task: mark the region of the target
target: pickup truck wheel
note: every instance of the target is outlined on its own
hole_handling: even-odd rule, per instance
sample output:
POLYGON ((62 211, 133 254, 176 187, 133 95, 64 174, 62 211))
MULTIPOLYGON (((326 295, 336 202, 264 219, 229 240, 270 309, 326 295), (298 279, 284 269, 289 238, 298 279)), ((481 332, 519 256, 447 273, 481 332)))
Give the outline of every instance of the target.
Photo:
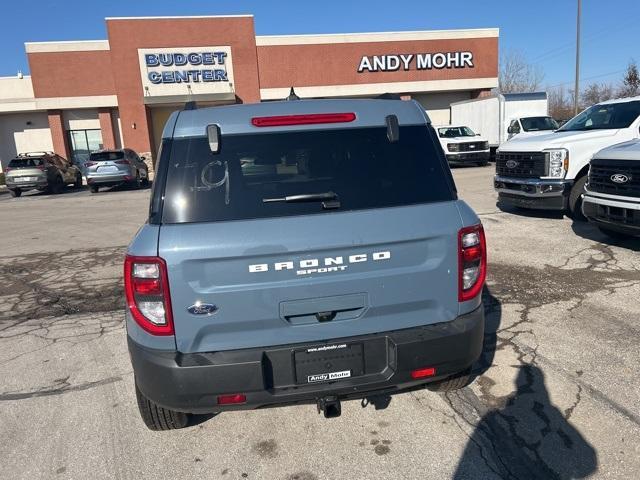
POLYGON ((584 192, 584 188, 588 177, 584 175, 577 179, 574 184, 570 192, 568 205, 569 211, 569 215, 573 220, 578 221, 587 221, 582 212, 582 200, 581 196, 584 192))
POLYGON ((19 189, 9 189, 10 195, 13 197, 20 197, 22 193, 23 192, 19 189))
POLYGON ((630 236, 632 235, 628 235, 621 232, 598 226, 598 230, 609 237, 616 240, 626 240, 632 237, 630 236))
POLYGON ((188 425, 189 415, 183 412, 179 412, 163 408, 154 403, 143 395, 136 384, 135 387, 137 402, 140 414, 146 426, 151 430, 159 431, 185 428, 188 425))
POLYGON ((436 392, 447 392, 461 389, 465 387, 470 383, 471 377, 471 369, 469 368, 458 375, 439 381, 426 384, 426 388, 431 391, 436 392))
POLYGON ((79 171, 76 175, 74 186, 76 188, 82 188, 82 175, 79 171))

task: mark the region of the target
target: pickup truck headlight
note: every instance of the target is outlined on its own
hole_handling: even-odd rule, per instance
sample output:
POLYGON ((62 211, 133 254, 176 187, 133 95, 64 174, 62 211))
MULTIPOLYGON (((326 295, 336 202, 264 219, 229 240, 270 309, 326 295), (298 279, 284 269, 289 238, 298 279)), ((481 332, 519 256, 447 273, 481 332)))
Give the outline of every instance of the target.
POLYGON ((449 143, 447 146, 448 151, 453 152, 459 152, 459 144, 449 143))
POLYGON ((555 178, 563 178, 567 172, 568 168, 569 155, 567 149, 552 149, 546 151, 548 158, 548 176, 555 178))
POLYGON ((489 149, 489 143, 488 141, 484 141, 483 143, 482 141, 482 150, 486 150, 489 149))

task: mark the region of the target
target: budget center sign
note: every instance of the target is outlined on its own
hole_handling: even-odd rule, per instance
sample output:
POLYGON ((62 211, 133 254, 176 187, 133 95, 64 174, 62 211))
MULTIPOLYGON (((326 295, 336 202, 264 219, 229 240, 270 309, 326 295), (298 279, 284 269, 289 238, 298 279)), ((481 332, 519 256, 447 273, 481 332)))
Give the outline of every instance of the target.
POLYGON ((233 72, 231 50, 230 46, 211 46, 209 47, 199 47, 138 49, 142 85, 145 96, 163 96, 226 93, 233 93, 233 72))

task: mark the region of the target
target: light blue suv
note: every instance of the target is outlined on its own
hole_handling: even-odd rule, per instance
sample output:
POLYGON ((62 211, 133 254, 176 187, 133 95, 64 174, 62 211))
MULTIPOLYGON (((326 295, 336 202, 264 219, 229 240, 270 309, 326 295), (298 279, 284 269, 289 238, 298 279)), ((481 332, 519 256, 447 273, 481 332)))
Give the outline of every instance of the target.
POLYGON ((189 415, 299 403, 314 403, 326 417, 339 416, 341 400, 360 398, 375 403, 396 392, 425 385, 434 391, 465 387, 482 348, 484 321, 481 295, 486 275, 486 249, 483 228, 476 214, 459 198, 436 133, 423 109, 413 101, 363 99, 359 100, 301 100, 183 110, 172 115, 165 126, 147 222, 130 244, 125 262, 126 324, 140 412, 147 427, 158 431, 188 426, 189 415))

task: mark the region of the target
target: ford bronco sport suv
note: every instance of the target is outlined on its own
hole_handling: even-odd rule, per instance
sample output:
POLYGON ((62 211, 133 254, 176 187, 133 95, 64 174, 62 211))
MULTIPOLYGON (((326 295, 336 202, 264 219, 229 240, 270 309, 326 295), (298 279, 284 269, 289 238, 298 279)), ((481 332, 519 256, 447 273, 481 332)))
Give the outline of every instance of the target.
POLYGON ((482 351, 484 323, 481 295, 486 273, 486 250, 483 228, 477 216, 458 196, 437 136, 424 110, 414 101, 364 100, 299 100, 185 110, 173 113, 165 126, 151 198, 149 218, 129 246, 125 262, 126 322, 140 415, 150 429, 163 430, 185 427, 190 414, 304 403, 316 404, 326 417, 339 416, 341 400, 360 398, 375 402, 401 390, 427 385, 435 390, 459 389, 468 383, 470 367, 482 351))
POLYGON ((10 161, 5 171, 5 182, 10 192, 13 197, 20 197, 23 192, 35 189, 52 193, 60 193, 67 184, 72 184, 77 188, 82 188, 82 174, 76 166, 60 156, 52 152, 31 152, 19 155, 10 161))

